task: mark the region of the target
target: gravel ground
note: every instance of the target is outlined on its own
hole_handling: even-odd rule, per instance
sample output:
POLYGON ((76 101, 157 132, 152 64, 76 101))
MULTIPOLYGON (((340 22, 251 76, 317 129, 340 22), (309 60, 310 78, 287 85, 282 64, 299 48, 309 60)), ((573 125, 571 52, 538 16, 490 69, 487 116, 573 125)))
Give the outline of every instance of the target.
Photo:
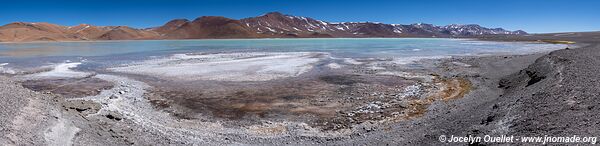
MULTIPOLYGON (((468 94, 462 98, 447 102, 441 101, 435 102, 427 109, 427 113, 423 117, 408 121, 401 122, 394 125, 388 130, 381 130, 364 134, 336 144, 347 145, 345 144, 372 145, 385 145, 389 144, 396 145, 439 145, 444 143, 439 142, 438 137, 442 135, 448 135, 467 136, 471 134, 475 135, 489 129, 492 131, 496 127, 489 127, 487 123, 482 123, 488 117, 488 113, 492 110, 493 106, 503 92, 502 88, 497 88, 499 82, 503 77, 528 66, 527 64, 533 63, 535 59, 544 54, 535 54, 533 55, 509 56, 475 57, 471 57, 447 59, 432 63, 436 66, 440 66, 439 70, 435 71, 443 76, 454 77, 464 77, 469 79, 473 85, 473 90, 468 94)), ((464 145, 464 143, 454 143, 453 145, 464 145)), ((484 133, 492 135, 495 133, 484 133)))
POLYGON ((11 132, 12 121, 13 117, 17 116, 23 107, 24 108, 28 103, 27 96, 31 96, 26 93, 22 93, 18 95, 12 92, 18 91, 17 85, 15 83, 8 80, 7 77, 0 77, 0 102, 1 106, 0 107, 0 116, 3 118, 0 118, 0 132, 1 140, 7 142, 6 135, 11 132))
POLYGON ((45 134, 48 127, 56 122, 60 115, 57 107, 51 104, 55 100, 53 96, 43 94, 31 91, 20 86, 15 82, 11 81, 9 78, 0 76, 0 102, 0 109, 2 118, 0 118, 0 145, 37 145, 50 144, 51 142, 45 140, 45 134))
POLYGON ((574 49, 555 51, 536 60, 536 62, 525 69, 505 78, 500 82, 500 86, 505 89, 503 94, 503 98, 499 99, 497 105, 500 105, 490 115, 494 121, 505 119, 510 127, 506 134, 523 135, 549 135, 570 136, 574 135, 587 136, 598 136, 600 133, 600 129, 594 128, 600 126, 600 116, 596 113, 600 112, 600 101, 596 98, 600 97, 600 75, 597 74, 600 63, 600 58, 599 45, 590 45, 590 46, 574 49))

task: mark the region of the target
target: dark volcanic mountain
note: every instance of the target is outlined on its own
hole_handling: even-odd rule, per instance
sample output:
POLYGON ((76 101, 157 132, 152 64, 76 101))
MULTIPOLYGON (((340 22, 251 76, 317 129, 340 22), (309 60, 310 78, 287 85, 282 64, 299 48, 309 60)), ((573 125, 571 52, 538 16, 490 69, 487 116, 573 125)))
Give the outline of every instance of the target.
POLYGON ((192 21, 185 19, 175 19, 162 26, 148 29, 137 29, 124 26, 93 26, 85 24, 70 27, 44 23, 25 23, 21 22, 8 24, 0 27, 0 42, 45 41, 65 41, 88 40, 122 40, 145 39, 200 39, 223 38, 296 38, 337 37, 350 37, 354 38, 367 37, 474 37, 486 35, 523 35, 528 33, 520 30, 514 31, 508 31, 501 28, 486 28, 475 24, 465 25, 454 24, 445 26, 437 26, 421 23, 406 25, 369 22, 352 22, 332 23, 305 17, 287 15, 276 12, 272 12, 261 16, 238 20, 217 16, 203 16, 192 21))
POLYGON ((241 21, 217 16, 204 16, 198 18, 193 21, 183 20, 175 20, 171 21, 165 25, 152 30, 162 33, 160 39, 193 39, 216 38, 255 38, 262 37, 262 35, 257 33, 249 28, 244 26, 241 21))

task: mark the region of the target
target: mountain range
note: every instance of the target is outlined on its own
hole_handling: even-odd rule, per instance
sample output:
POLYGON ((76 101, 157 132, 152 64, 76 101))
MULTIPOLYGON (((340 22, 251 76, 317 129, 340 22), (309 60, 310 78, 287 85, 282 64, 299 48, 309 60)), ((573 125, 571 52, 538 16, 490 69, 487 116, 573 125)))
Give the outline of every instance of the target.
POLYGON ((237 20, 218 16, 202 16, 193 20, 181 19, 171 20, 162 26, 143 29, 139 29, 126 26, 94 26, 86 24, 82 24, 75 26, 64 26, 47 23, 35 23, 17 22, 0 26, 0 42, 54 41, 108 40, 138 40, 161 39, 217 39, 240 38, 331 38, 336 37, 357 38, 380 37, 390 38, 411 37, 431 37, 454 38, 476 37, 486 35, 523 35, 528 34, 522 30, 510 31, 500 28, 487 28, 475 24, 463 25, 454 24, 443 26, 436 26, 431 24, 419 23, 406 25, 398 24, 388 24, 373 22, 347 22, 333 23, 306 17, 287 15, 277 12, 271 12, 264 15, 237 20))

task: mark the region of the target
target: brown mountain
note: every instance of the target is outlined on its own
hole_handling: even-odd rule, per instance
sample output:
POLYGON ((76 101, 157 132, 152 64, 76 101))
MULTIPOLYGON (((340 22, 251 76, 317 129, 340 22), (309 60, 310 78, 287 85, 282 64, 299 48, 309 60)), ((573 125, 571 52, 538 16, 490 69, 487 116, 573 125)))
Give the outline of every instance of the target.
POLYGON ((158 33, 153 31, 149 31, 131 28, 126 26, 106 27, 93 26, 85 24, 69 27, 46 23, 32 23, 18 22, 0 26, 0 42, 17 42, 40 41, 69 41, 92 40, 123 40, 146 39, 156 39, 161 35, 158 33))
POLYGON ((17 22, 15 23, 11 23, 0 27, 0 41, 9 41, 13 42, 30 41, 47 41, 68 40, 77 40, 77 38, 66 34, 66 27, 47 23, 29 23, 17 22))
POLYGON ((153 31, 149 31, 131 28, 126 26, 118 26, 114 27, 105 27, 107 31, 100 33, 103 34, 94 39, 101 40, 123 40, 144 39, 156 39, 161 35, 158 33, 153 31))
POLYGON ((269 36, 278 37, 335 37, 330 33, 326 33, 330 26, 327 25, 328 23, 310 18, 285 15, 278 12, 272 12, 261 16, 242 19, 241 18, 241 22, 244 23, 244 26, 248 27, 255 32, 269 36))
POLYGON ((107 31, 107 28, 105 27, 101 27, 93 26, 86 24, 81 24, 76 26, 70 27, 67 28, 67 33, 72 34, 76 36, 79 36, 80 39, 87 40, 95 38, 97 38, 107 31))
POLYGON ((217 38, 221 39, 230 38, 276 38, 329 37, 475 37, 487 35, 522 35, 527 33, 523 31, 508 31, 501 28, 487 28, 476 25, 459 25, 455 24, 444 26, 438 26, 420 23, 407 25, 370 22, 353 22, 333 23, 306 17, 287 15, 276 12, 272 12, 264 15, 237 20, 218 16, 204 16, 191 21, 184 19, 176 19, 168 22, 162 26, 145 29, 137 29, 124 26, 95 26, 84 24, 69 27, 46 23, 29 23, 19 22, 0 26, 0 42, 48 41, 66 41, 89 40, 127 40, 150 39, 210 39, 217 38))
POLYGON ((193 21, 181 20, 177 20, 171 21, 165 25, 154 29, 149 30, 152 31, 161 32, 162 34, 160 38, 163 39, 194 39, 217 38, 256 38, 263 37, 263 35, 257 33, 242 25, 241 21, 218 16, 204 16, 198 18, 193 21))
POLYGON ((155 28, 151 29, 161 34, 165 34, 169 32, 171 32, 179 28, 184 25, 187 25, 190 21, 186 19, 175 19, 166 23, 165 25, 155 28))

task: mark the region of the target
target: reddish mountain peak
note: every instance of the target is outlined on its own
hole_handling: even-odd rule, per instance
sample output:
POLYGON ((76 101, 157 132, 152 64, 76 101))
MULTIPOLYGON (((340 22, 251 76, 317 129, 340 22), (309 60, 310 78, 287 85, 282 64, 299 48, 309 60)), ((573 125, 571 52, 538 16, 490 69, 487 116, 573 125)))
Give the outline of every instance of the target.
POLYGON ((279 17, 286 16, 286 15, 279 12, 271 12, 267 13, 261 16, 262 17, 279 17))
POLYGON ((25 25, 30 24, 32 23, 26 22, 13 22, 6 25, 25 25))
POLYGON ((69 27, 69 29, 80 29, 92 27, 91 25, 87 24, 80 24, 78 25, 69 27))
POLYGON ((76 26, 91 26, 91 25, 83 23, 78 25, 76 26))
POLYGON ((114 29, 134 29, 127 26, 115 26, 114 29))
POLYGON ((152 30, 153 30, 160 33, 167 33, 179 28, 184 25, 189 23, 190 21, 187 19, 175 19, 166 23, 165 25, 151 29, 152 30))
POLYGON ((21 22, 14 22, 7 24, 0 27, 16 27, 21 26, 25 26, 29 23, 21 22))
POLYGON ((173 25, 180 24, 188 22, 190 22, 190 20, 186 19, 174 19, 170 21, 165 24, 166 25, 173 25))
POLYGON ((202 16, 197 18, 192 22, 210 21, 230 21, 234 19, 232 19, 221 16, 202 16))
POLYGON ((74 33, 79 33, 83 31, 92 27, 91 25, 85 24, 80 24, 78 25, 67 27, 67 31, 74 33))
POLYGON ((12 22, 14 23, 10 23, 4 26, 59 26, 57 25, 44 22, 12 22))
POLYGON ((1 27, 3 29, 19 29, 17 28, 26 29, 30 29, 35 30, 52 32, 57 33, 62 33, 67 27, 62 26, 54 24, 52 24, 44 22, 37 22, 33 23, 27 22, 14 22, 1 27))
POLYGON ((228 18, 220 16, 203 16, 197 18, 190 22, 176 21, 180 23, 183 22, 181 25, 175 27, 173 26, 164 26, 154 29, 157 32, 161 33, 161 38, 174 39, 182 39, 213 38, 254 38, 259 37, 257 33, 249 30, 238 20, 228 18))
POLYGON ((220 16, 202 16, 192 21, 192 23, 201 25, 206 26, 212 26, 225 25, 231 23, 239 23, 239 21, 237 20, 232 19, 220 16))

